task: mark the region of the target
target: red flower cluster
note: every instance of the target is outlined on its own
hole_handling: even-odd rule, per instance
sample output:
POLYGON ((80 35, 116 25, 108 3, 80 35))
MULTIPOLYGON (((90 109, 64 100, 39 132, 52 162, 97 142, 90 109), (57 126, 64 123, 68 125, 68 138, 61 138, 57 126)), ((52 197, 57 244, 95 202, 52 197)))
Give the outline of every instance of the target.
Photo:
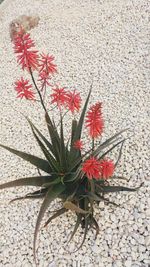
POLYGON ((62 107, 60 106, 65 106, 67 101, 67 93, 64 87, 62 88, 56 87, 58 88, 53 89, 54 93, 52 95, 51 93, 52 101, 51 103, 53 104, 54 103, 60 108, 62 107))
POLYGON ((100 163, 96 158, 92 157, 90 159, 86 160, 83 164, 82 168, 83 174, 84 172, 89 179, 96 178, 94 179, 99 179, 100 175, 100 171, 101 167, 100 163))
POLYGON ((42 87, 43 89, 45 85, 50 85, 49 80, 51 79, 51 75, 52 75, 57 72, 56 66, 57 67, 53 62, 54 60, 54 58, 51 54, 51 57, 48 53, 47 55, 45 54, 41 54, 41 58, 39 60, 39 81, 41 81, 42 85, 42 87))
POLYGON ((72 113, 76 112, 74 111, 79 111, 81 104, 81 98, 79 93, 76 93, 75 89, 73 92, 70 92, 70 90, 67 94, 67 106, 72 113))
POLYGON ((73 147, 78 150, 82 150, 83 148, 83 142, 80 140, 76 140, 74 143, 73 147))
POLYGON ((54 93, 52 95, 51 93, 52 101, 51 103, 56 103, 56 104, 60 109, 62 105, 63 106, 66 108, 68 108, 73 114, 75 111, 79 111, 81 104, 81 98, 79 93, 76 93, 75 89, 72 93, 71 91, 66 91, 65 88, 61 88, 57 87, 56 89, 53 89, 54 93))
POLYGON ((15 91, 16 89, 18 96, 17 94, 17 98, 22 98, 24 97, 29 100, 35 100, 35 93, 31 90, 32 86, 29 84, 29 80, 24 80, 22 76, 21 79, 15 82, 15 91))
POLYGON ((43 90, 46 85, 51 86, 51 83, 50 85, 49 81, 51 78, 49 74, 50 73, 48 73, 44 71, 40 72, 39 73, 39 77, 38 81, 42 82, 41 83, 41 90, 43 90))
POLYGON ((97 179, 107 179, 113 175, 115 168, 114 163, 110 160, 104 159, 106 160, 98 160, 94 157, 89 158, 91 159, 86 160, 83 164, 82 168, 82 172, 86 174, 86 176, 90 179, 94 178, 97 179))
POLYGON ((108 160, 101 160, 100 165, 101 163, 101 178, 106 179, 112 176, 114 172, 115 168, 115 166, 113 162, 114 161, 108 160))
POLYGON ((98 102, 99 103, 97 103, 91 107, 87 114, 86 119, 87 117, 86 122, 86 126, 89 130, 89 134, 92 138, 96 138, 101 135, 103 130, 104 124, 101 111, 102 104, 98 102))
POLYGON ((51 56, 48 54, 43 54, 45 53, 41 54, 41 59, 39 61, 40 72, 44 72, 43 71, 48 73, 51 74, 57 73, 57 69, 56 68, 57 66, 53 63, 54 59, 54 56, 51 55, 51 56))
POLYGON ((20 30, 20 32, 15 36, 14 41, 14 50, 17 55, 17 60, 20 65, 21 65, 23 70, 25 69, 29 70, 30 68, 33 70, 38 68, 38 51, 34 50, 31 50, 31 48, 35 47, 35 45, 33 41, 30 37, 30 34, 26 33, 22 30, 20 30))

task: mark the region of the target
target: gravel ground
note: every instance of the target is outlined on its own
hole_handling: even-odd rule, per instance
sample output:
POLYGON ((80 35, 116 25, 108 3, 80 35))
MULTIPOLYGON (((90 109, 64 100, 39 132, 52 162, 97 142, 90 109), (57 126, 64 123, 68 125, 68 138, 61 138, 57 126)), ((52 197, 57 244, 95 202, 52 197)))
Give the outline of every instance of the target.
MULTIPOLYGON (((123 193, 110 195, 110 199, 116 201, 122 207, 105 206, 103 202, 96 210, 96 215, 100 228, 100 234, 95 242, 93 231, 89 231, 88 237, 82 249, 75 253, 71 253, 77 245, 81 238, 81 230, 70 244, 66 245, 75 218, 73 214, 69 213, 54 221, 45 229, 41 231, 38 243, 39 267, 78 267, 82 266, 95 267, 148 267, 150 263, 150 201, 149 194, 150 174, 148 168, 149 155, 148 142, 149 127, 148 110, 150 97, 148 90, 150 81, 148 76, 149 60, 148 52, 149 46, 149 0, 132 0, 107 0, 83 0, 32 0, 32 5, 30 0, 15 0, 11 1, 5 0, 0 7, 0 34, 1 38, 0 49, 0 82, 1 86, 0 95, 1 113, 0 142, 31 153, 41 154, 33 139, 28 125, 21 113, 28 115, 39 127, 43 128, 43 113, 37 104, 17 100, 13 87, 13 83, 22 73, 17 66, 9 36, 8 26, 11 20, 22 14, 38 14, 40 18, 39 26, 32 31, 32 36, 41 51, 49 52, 55 56, 59 71, 56 79, 62 86, 75 87, 81 92, 84 99, 87 93, 93 76, 93 101, 101 100, 104 106, 105 132, 107 137, 126 127, 131 128, 127 135, 132 137, 127 140, 124 149, 122 159, 116 173, 129 177, 129 186, 137 186, 144 181, 144 186, 136 193, 123 193)), ((33 202, 28 201, 8 204, 10 199, 28 192, 29 188, 3 190, 0 195, 0 243, 1 249, 0 266, 15 267, 34 267, 32 248, 34 229, 40 201, 33 202)), ((34 168, 20 159, 1 149, 0 154, 0 180, 4 182, 37 173, 34 168)), ((50 206, 54 208, 58 205, 57 201, 50 206)))

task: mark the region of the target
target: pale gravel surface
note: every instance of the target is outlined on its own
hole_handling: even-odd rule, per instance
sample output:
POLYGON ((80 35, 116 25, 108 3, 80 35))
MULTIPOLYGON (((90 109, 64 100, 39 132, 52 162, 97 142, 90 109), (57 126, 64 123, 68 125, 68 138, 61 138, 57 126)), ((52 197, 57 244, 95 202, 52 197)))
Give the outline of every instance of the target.
MULTIPOLYGON (((108 136, 126 127, 130 127, 129 135, 135 134, 125 143, 124 153, 117 172, 130 178, 129 186, 136 186, 144 181, 144 186, 136 193, 122 193, 110 196, 115 201, 122 207, 116 208, 102 204, 96 210, 96 215, 100 228, 100 234, 95 242, 93 231, 89 231, 88 237, 82 249, 75 253, 71 253, 77 245, 81 237, 79 232, 69 246, 66 245, 75 217, 70 213, 52 222, 47 229, 42 231, 39 237, 38 252, 41 267, 51 266, 56 267, 77 267, 81 266, 96 267, 148 267, 150 263, 150 208, 149 187, 150 183, 148 134, 150 130, 148 116, 150 100, 149 89, 150 82, 149 77, 149 49, 150 42, 149 21, 150 13, 148 0, 110 0, 106 1, 68 0, 31 0, 17 0, 5 1, 0 6, 0 105, 1 109, 0 116, 1 123, 0 132, 0 142, 32 153, 40 153, 33 139, 27 123, 21 114, 21 112, 32 118, 42 129, 43 119, 43 111, 37 106, 24 101, 17 100, 13 87, 13 82, 22 73, 17 67, 8 32, 8 26, 11 20, 22 14, 38 14, 41 20, 38 28, 32 30, 32 36, 40 50, 54 54, 59 68, 59 74, 56 79, 60 84, 78 88, 84 98, 89 88, 91 79, 93 76, 93 100, 101 100, 104 104, 105 131, 108 136)), ((0 266, 15 267, 27 267, 34 266, 32 250, 33 234, 40 201, 30 202, 31 201, 20 202, 8 205, 9 200, 19 195, 27 193, 31 188, 3 190, 0 194, 0 266)), ((0 154, 0 177, 2 182, 37 173, 34 168, 20 159, 1 149, 0 154)), ((53 203, 52 208, 58 205, 53 203)))

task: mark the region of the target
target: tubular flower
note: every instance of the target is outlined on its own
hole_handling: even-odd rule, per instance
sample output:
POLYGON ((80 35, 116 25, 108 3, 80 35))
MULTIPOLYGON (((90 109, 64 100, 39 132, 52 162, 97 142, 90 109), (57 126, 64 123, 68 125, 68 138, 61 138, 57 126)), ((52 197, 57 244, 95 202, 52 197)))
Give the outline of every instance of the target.
POLYGON ((75 90, 72 92, 69 91, 67 94, 68 98, 67 101, 67 105, 70 111, 73 113, 76 111, 79 111, 81 104, 81 100, 80 93, 76 93, 76 90, 75 90))
POLYGON ((82 168, 82 172, 86 174, 86 175, 89 179, 96 178, 94 179, 99 179, 100 177, 101 166, 100 161, 99 161, 94 157, 89 158, 91 159, 86 160, 83 164, 82 168))
POLYGON ((115 169, 115 165, 114 165, 113 161, 106 159, 105 160, 101 160, 100 162, 101 168, 101 178, 106 179, 107 179, 113 175, 115 169))
POLYGON ((52 94, 51 95, 52 99, 51 103, 54 104, 52 103, 56 103, 59 108, 61 108, 61 106, 65 106, 67 103, 67 91, 66 93, 65 88, 58 88, 58 87, 52 90, 55 92, 52 94))
POLYGON ((57 72, 56 66, 57 67, 53 62, 54 60, 54 58, 51 54, 51 56, 48 54, 43 54, 45 53, 41 54, 41 59, 38 61, 40 61, 39 65, 40 69, 40 73, 41 72, 45 71, 47 74, 53 74, 57 72))
POLYGON ((17 94, 17 98, 21 98, 22 99, 24 97, 29 100, 35 100, 35 93, 31 90, 29 90, 33 87, 29 84, 29 80, 24 80, 22 76, 21 79, 15 82, 15 91, 16 89, 18 96, 17 94))
POLYGON ((82 150, 83 148, 83 142, 80 140, 76 140, 74 143, 73 147, 78 150, 82 150))
POLYGON ((86 122, 86 126, 89 130, 89 134, 92 138, 96 138, 101 135, 103 130, 104 124, 101 111, 101 105, 102 107, 101 103, 97 102, 99 103, 97 103, 91 107, 87 114, 86 119, 87 117, 86 122))
POLYGON ((42 89, 47 85, 51 86, 51 84, 49 82, 50 78, 51 79, 48 73, 44 70, 43 71, 39 73, 39 77, 38 81, 40 81, 42 85, 42 87, 41 85, 42 89))
POLYGON ((15 36, 14 41, 14 50, 17 55, 17 60, 20 65, 21 65, 23 70, 25 69, 29 70, 30 68, 33 70, 37 69, 38 65, 38 51, 34 50, 29 50, 34 47, 35 47, 35 45, 33 41, 30 37, 30 34, 26 33, 22 30, 15 36))

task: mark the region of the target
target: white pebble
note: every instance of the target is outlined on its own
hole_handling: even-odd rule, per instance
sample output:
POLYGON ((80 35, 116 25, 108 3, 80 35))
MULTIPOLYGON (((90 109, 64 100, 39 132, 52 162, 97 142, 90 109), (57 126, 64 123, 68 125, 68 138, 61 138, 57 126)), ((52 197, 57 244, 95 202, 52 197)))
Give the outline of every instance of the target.
POLYGON ((95 244, 92 248, 92 251, 97 254, 100 253, 100 248, 96 245, 95 244))
POLYGON ((127 261, 126 260, 124 264, 126 264, 123 266, 127 267, 131 267, 132 263, 132 261, 128 260, 127 261))
POLYGON ((86 256, 85 256, 83 260, 85 262, 83 263, 89 264, 90 262, 90 257, 86 256))
POLYGON ((147 236, 145 239, 145 245, 148 247, 150 244, 150 236, 147 236))
POLYGON ((146 247, 141 245, 139 247, 139 252, 144 252, 146 249, 146 247))

